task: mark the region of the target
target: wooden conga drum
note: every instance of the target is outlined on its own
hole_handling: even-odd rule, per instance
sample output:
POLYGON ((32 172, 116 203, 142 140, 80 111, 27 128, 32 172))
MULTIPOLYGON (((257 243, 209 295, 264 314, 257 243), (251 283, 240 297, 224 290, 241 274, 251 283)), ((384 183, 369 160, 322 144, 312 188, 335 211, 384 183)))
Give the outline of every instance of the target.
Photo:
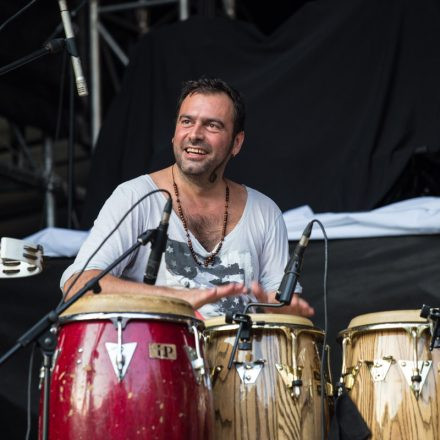
POLYGON ((192 307, 187 302, 171 298, 139 295, 104 295, 84 296, 62 315, 50 389, 50 404, 49 439, 78 440, 125 440, 129 439, 152 440, 213 439, 213 416, 212 391, 203 353, 203 322, 195 318, 192 307))
POLYGON ((342 344, 343 351, 342 380, 357 408, 372 432, 372 440, 393 440, 397 439, 414 440, 435 440, 440 438, 440 387, 439 383, 440 353, 439 349, 429 350, 431 335, 429 322, 420 316, 420 310, 402 310, 365 314, 354 318, 350 323, 348 328, 339 334, 342 344))
MULTIPOLYGON (((212 377, 215 413, 215 432, 217 440, 246 440, 321 439, 321 426, 323 419, 327 430, 328 416, 328 400, 325 395, 325 415, 321 409, 320 357, 324 333, 313 326, 310 320, 296 316, 276 314, 251 314, 252 321, 251 340, 251 350, 237 350, 234 363, 229 371, 228 364, 238 327, 238 324, 226 324, 223 317, 215 318, 205 321, 205 346, 212 377)), ((330 383, 326 383, 326 388, 330 388, 330 383)))

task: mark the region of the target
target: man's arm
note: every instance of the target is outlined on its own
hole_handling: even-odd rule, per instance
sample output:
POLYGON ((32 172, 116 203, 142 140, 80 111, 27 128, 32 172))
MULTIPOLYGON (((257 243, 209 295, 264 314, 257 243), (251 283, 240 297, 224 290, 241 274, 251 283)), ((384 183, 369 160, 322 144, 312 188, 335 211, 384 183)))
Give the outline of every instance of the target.
MULTIPOLYGON (((190 303, 195 310, 206 304, 215 302, 224 297, 238 295, 246 291, 242 283, 232 283, 208 289, 178 289, 161 286, 149 285, 133 281, 121 279, 112 275, 107 274, 99 282, 102 290, 100 294, 117 293, 121 294, 125 293, 145 295, 160 295, 172 297, 184 300, 190 303)), ((100 273, 100 270, 86 270, 79 278, 72 289, 65 298, 66 300, 70 298, 91 279, 100 273)), ((66 282, 63 287, 63 292, 67 291, 75 278, 77 274, 73 274, 66 282)), ((88 292, 87 295, 92 294, 92 292, 88 292)))

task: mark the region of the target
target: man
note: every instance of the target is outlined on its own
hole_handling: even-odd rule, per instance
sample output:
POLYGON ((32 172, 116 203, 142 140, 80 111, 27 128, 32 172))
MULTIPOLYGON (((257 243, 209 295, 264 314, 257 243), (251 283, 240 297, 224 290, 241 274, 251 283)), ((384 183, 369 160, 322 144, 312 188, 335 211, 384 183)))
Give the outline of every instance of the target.
MULTIPOLYGON (((175 296, 186 300, 205 317, 216 316, 230 310, 241 310, 246 302, 256 299, 261 302, 275 302, 275 291, 279 285, 288 257, 288 245, 286 229, 280 210, 269 198, 256 191, 224 178, 224 171, 228 161, 239 153, 244 140, 245 109, 241 96, 222 80, 204 78, 197 81, 190 81, 185 84, 178 105, 175 132, 172 141, 176 164, 149 175, 144 175, 120 185, 104 205, 87 240, 82 247, 73 265, 66 270, 60 282, 65 291, 86 260, 128 209, 146 193, 158 188, 168 190, 173 199, 173 208, 168 231, 169 237, 155 286, 141 283, 150 250, 144 247, 127 259, 101 280, 102 294, 122 292, 175 296)), ((135 242, 138 235, 146 229, 155 228, 159 224, 166 198, 163 193, 156 193, 134 209, 90 263, 77 283, 78 288, 113 261, 135 242)), ((306 302, 295 295, 291 305, 267 311, 310 316, 315 312, 306 302)))

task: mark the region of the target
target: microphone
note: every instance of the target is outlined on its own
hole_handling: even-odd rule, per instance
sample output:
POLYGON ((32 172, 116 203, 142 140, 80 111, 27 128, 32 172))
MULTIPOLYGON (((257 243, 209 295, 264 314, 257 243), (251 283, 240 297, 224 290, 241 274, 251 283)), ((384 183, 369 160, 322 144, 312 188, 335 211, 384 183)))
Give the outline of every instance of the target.
POLYGON ((70 14, 67 8, 66 0, 58 0, 59 8, 60 6, 61 17, 66 37, 66 47, 68 52, 71 56, 72 64, 76 82, 77 90, 79 96, 84 96, 88 95, 87 85, 85 78, 83 74, 81 63, 75 42, 75 39, 70 18, 70 14))
POLYGON ((309 241, 313 225, 313 220, 306 227, 291 257, 286 266, 284 275, 277 291, 275 297, 279 302, 288 305, 291 303, 295 288, 299 278, 302 267, 303 257, 304 253, 309 241))
POLYGON ((151 252, 149 257, 144 276, 144 283, 151 285, 155 284, 163 252, 164 252, 168 236, 167 233, 172 206, 172 198, 169 197, 164 208, 161 221, 156 231, 155 237, 151 248, 151 252))

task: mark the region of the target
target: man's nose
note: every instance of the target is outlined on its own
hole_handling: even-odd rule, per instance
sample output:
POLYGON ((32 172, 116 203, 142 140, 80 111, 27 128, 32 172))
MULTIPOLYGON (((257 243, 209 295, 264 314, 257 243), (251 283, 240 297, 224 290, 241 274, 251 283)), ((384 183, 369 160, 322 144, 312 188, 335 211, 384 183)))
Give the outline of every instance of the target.
POLYGON ((194 124, 189 134, 190 141, 193 142, 198 140, 203 139, 204 135, 203 128, 202 124, 198 123, 197 123, 195 124, 194 124))

